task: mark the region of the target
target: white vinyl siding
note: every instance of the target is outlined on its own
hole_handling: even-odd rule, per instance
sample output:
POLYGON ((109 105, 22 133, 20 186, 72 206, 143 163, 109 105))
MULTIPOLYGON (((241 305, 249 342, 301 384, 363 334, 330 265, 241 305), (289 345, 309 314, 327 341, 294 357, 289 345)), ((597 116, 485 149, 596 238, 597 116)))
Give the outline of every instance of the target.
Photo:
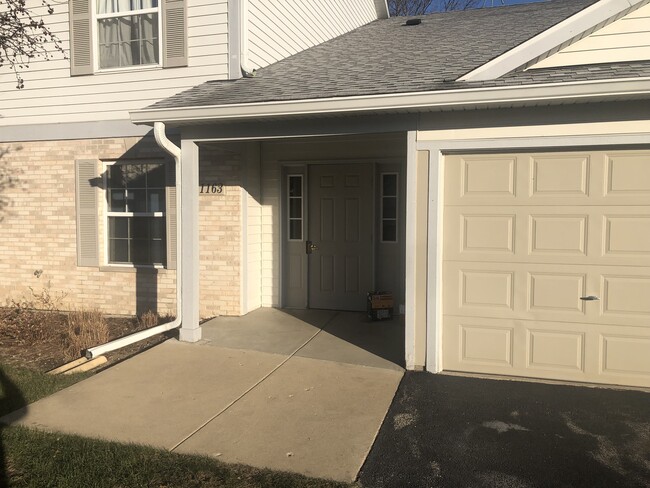
MULTIPOLYGON (((226 79, 228 71, 227 22, 227 0, 188 0, 188 67, 168 69, 147 67, 126 72, 109 72, 83 76, 70 77, 70 61, 55 55, 55 60, 45 61, 38 60, 31 63, 29 69, 24 70, 25 88, 17 91, 15 76, 7 66, 0 69, 0 126, 27 124, 75 122, 106 120, 129 120, 128 111, 142 108, 155 102, 208 80, 226 79)), ((66 3, 57 4, 53 15, 44 15, 43 19, 61 40, 65 49, 69 49, 69 30, 68 7, 66 3)), ((46 13, 43 7, 34 6, 37 15, 46 13)))
POLYGON ((313 0, 286 0, 281 2, 266 0, 249 0, 248 19, 248 47, 250 69, 256 69, 273 63, 308 48, 338 36, 377 19, 377 13, 374 0, 330 0, 326 2, 313 0))
POLYGON ((584 38, 572 43, 533 65, 531 69, 592 64, 650 60, 650 3, 609 24, 584 38))

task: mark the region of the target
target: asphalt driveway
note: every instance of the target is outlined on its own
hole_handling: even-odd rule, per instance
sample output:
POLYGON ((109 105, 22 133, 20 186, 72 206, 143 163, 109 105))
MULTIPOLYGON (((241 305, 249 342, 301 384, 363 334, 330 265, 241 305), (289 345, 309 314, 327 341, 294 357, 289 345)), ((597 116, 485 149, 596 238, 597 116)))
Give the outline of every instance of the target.
POLYGON ((362 485, 369 488, 408 487, 519 487, 523 488, 542 487, 650 487, 650 393, 515 381, 496 380, 407 372, 360 475, 362 485))

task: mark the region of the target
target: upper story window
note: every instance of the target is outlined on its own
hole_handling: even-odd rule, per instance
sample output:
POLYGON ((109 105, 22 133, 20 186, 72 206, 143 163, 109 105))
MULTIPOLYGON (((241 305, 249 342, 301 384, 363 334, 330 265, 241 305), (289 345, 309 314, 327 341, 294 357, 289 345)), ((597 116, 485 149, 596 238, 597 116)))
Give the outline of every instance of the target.
POLYGON ((98 43, 99 69, 117 68, 144 65, 157 65, 160 61, 160 16, 158 0, 96 0, 97 37, 98 43))
POLYGON ((108 166, 107 176, 108 260, 109 264, 165 265, 166 257, 165 192, 165 165, 161 163, 115 163, 108 166))
POLYGON ((155 67, 170 68, 188 66, 187 0, 70 0, 70 74, 74 76, 95 74, 96 70, 111 70, 124 68, 155 67))

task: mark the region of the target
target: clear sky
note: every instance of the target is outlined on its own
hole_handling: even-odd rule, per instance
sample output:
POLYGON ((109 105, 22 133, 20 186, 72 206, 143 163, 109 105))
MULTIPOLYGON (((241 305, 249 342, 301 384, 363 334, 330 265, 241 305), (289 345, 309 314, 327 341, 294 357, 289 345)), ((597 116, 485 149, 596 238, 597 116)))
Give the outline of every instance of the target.
MULTIPOLYGON (((546 0, 478 0, 477 6, 483 6, 487 7, 494 6, 511 5, 529 3, 537 2, 546 0)), ((434 0, 430 9, 432 11, 440 10, 440 4, 443 2, 440 0, 434 0)))

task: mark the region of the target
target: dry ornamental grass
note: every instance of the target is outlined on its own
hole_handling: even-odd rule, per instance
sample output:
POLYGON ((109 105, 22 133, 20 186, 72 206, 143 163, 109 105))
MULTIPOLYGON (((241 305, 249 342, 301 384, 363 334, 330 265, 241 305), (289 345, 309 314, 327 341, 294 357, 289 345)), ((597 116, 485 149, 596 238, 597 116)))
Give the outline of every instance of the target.
POLYGON ((67 320, 67 334, 64 340, 64 352, 66 359, 71 360, 78 358, 82 355, 82 352, 91 347, 108 342, 109 338, 109 328, 102 314, 99 310, 88 310, 80 309, 68 313, 67 320))

